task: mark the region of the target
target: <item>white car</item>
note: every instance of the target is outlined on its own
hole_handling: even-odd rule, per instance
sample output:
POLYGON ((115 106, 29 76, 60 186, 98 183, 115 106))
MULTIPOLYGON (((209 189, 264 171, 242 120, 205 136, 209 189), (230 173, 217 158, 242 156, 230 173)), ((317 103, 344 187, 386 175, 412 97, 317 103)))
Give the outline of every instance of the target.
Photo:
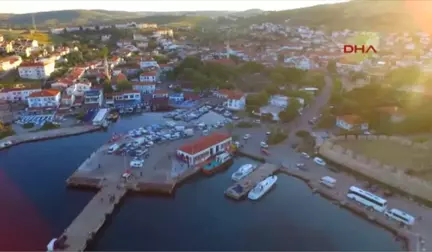
POLYGON ((312 160, 317 164, 323 166, 327 165, 326 164, 326 162, 322 159, 318 157, 316 157, 312 160))
POLYGON ((264 142, 261 142, 260 145, 262 148, 268 148, 268 144, 264 142))
POLYGON ((250 134, 246 134, 243 138, 245 140, 249 139, 251 137, 250 134))
POLYGON ((301 153, 302 157, 309 159, 310 157, 310 155, 304 152, 301 153))
POLYGON ((136 160, 132 160, 130 163, 130 166, 134 168, 142 168, 144 164, 144 160, 140 159, 136 160))
POLYGON ((266 134, 267 136, 271 134, 271 132, 266 132, 266 134))

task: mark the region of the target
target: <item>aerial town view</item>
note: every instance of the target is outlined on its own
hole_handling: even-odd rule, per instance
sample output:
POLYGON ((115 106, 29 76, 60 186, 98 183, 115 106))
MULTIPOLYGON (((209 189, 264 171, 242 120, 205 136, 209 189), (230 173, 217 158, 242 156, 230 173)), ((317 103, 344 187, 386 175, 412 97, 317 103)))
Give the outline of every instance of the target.
POLYGON ((3 0, 0 18, 0 234, 0 251, 248 251, 427 251, 432 248, 432 54, 432 1, 383 1, 354 0, 290 1, 105 1, 15 1, 3 0))

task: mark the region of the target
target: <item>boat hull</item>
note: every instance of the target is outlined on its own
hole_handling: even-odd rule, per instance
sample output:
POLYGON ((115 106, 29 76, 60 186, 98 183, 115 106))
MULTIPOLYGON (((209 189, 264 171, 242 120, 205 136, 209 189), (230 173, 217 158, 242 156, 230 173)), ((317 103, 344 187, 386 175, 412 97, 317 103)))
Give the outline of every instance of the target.
POLYGON ((261 198, 263 196, 274 187, 275 183, 276 185, 277 178, 276 176, 272 176, 268 178, 266 178, 270 180, 270 183, 259 193, 254 193, 253 190, 249 192, 248 197, 251 200, 257 200, 261 198), (274 179, 269 179, 272 177, 274 177, 274 179))
POLYGON ((232 178, 233 181, 237 182, 251 174, 254 170, 255 172, 256 166, 252 166, 250 169, 250 170, 244 172, 240 175, 238 175, 236 174, 240 172, 238 171, 237 171, 233 174, 231 178, 232 178))
POLYGON ((230 167, 233 163, 233 159, 231 157, 231 159, 211 169, 204 169, 204 167, 201 168, 201 170, 204 174, 209 175, 211 175, 218 172, 226 169, 230 167))

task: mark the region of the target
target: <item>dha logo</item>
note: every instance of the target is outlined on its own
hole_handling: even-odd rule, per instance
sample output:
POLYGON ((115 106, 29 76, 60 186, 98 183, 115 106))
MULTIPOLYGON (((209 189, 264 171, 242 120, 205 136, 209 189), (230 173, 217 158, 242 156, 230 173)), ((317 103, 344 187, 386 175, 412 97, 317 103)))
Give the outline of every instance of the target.
POLYGON ((359 51, 363 54, 366 54, 372 51, 372 52, 377 53, 377 51, 374 47, 373 45, 368 46, 364 45, 359 46, 355 45, 344 45, 343 50, 344 53, 347 54, 355 53, 356 55, 359 51))

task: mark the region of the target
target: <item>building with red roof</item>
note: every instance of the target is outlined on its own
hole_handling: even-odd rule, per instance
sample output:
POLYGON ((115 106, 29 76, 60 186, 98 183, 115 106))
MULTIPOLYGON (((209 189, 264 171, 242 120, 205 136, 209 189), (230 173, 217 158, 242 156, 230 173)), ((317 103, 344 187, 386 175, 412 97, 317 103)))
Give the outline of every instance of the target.
POLYGON ((338 116, 336 119, 336 126, 345 130, 351 131, 355 130, 359 130, 364 131, 368 130, 368 123, 359 116, 357 115, 352 114, 348 115, 338 116))
POLYGON ((26 101, 28 96, 33 93, 41 90, 41 88, 32 88, 28 87, 30 88, 9 88, 0 90, 0 100, 4 100, 14 102, 22 101, 26 101))
POLYGON ((159 72, 157 71, 150 71, 148 72, 143 72, 140 76, 139 78, 140 82, 155 82, 159 81, 159 72))
POLYGON ((214 93, 216 97, 227 99, 224 103, 224 105, 227 109, 232 110, 239 111, 237 110, 242 110, 245 108, 246 100, 246 96, 243 92, 235 90, 221 89, 214 93))
POLYGON ((27 99, 29 108, 37 108, 54 107, 58 107, 60 104, 61 97, 61 93, 59 90, 53 89, 46 89, 30 94, 27 99))
POLYGON ((199 139, 191 143, 181 146, 177 151, 177 156, 182 160, 183 160, 190 165, 197 165, 204 162, 216 154, 230 149, 232 144, 232 139, 231 135, 222 133, 215 132, 213 134, 199 138, 199 139))
POLYGON ((45 79, 49 77, 54 70, 55 68, 55 61, 50 59, 48 60, 34 61, 22 62, 18 69, 19 75, 21 78, 28 79, 45 79))

